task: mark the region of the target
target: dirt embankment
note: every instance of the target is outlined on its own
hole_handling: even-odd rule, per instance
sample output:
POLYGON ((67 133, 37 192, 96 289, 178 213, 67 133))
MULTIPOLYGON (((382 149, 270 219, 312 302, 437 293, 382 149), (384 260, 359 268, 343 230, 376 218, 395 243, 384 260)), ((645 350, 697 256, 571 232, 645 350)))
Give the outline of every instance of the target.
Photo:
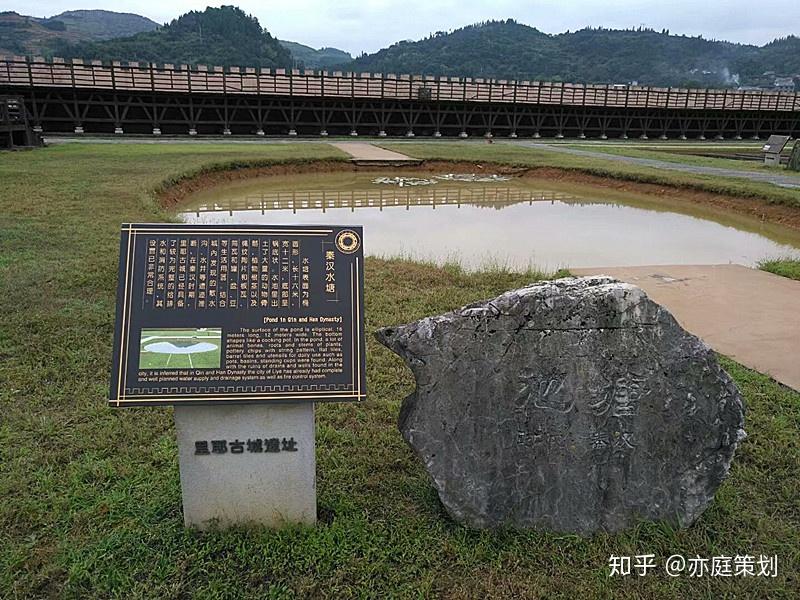
POLYGON ((535 168, 525 171, 529 175, 579 184, 584 184, 628 192, 717 207, 800 230, 800 208, 771 203, 761 199, 741 197, 698 190, 690 188, 621 180, 553 168, 535 168))
MULTIPOLYGON (((710 206, 735 212, 800 230, 800 208, 770 203, 757 198, 746 198, 697 190, 689 188, 623 180, 549 167, 520 167, 488 162, 452 161, 440 161, 432 160, 413 166, 391 167, 392 171, 408 170, 417 173, 450 173, 455 172, 478 173, 483 171, 520 177, 530 177, 597 187, 710 206)), ((214 171, 183 179, 159 192, 158 197, 163 206, 169 208, 176 206, 193 193, 223 183, 262 176, 328 172, 385 172, 387 167, 357 166, 347 161, 321 160, 214 171)))

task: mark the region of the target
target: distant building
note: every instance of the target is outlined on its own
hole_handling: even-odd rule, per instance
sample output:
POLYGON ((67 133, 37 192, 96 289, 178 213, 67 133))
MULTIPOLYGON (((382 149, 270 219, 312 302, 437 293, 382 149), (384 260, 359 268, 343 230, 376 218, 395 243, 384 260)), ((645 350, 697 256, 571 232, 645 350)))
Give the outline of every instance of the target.
POLYGON ((774 81, 773 88, 778 91, 785 92, 795 92, 796 88, 794 79, 791 77, 776 77, 774 81))

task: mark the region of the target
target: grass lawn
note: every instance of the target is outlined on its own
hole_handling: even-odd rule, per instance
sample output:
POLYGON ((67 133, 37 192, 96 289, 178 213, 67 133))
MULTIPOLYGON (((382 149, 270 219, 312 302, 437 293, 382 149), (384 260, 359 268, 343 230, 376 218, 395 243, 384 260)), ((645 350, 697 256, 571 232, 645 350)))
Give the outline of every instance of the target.
MULTIPOLYGON (((718 150, 713 143, 685 148, 678 148, 660 147, 658 142, 653 142, 652 147, 628 147, 624 145, 610 146, 599 144, 588 146, 584 146, 577 144, 569 144, 569 146, 577 149, 608 154, 641 158, 698 166, 751 171, 799 177, 800 173, 782 167, 778 168, 764 165, 763 161, 757 161, 739 160, 731 158, 700 156, 693 153, 734 153, 738 150, 718 150)), ((754 149, 750 147, 741 148, 737 152, 760 155, 761 145, 754 149)), ((790 153, 790 148, 784 151, 785 156, 790 153)))
MULTIPOLYGON (((680 187, 747 198, 753 198, 794 207, 800 207, 800 193, 797 189, 784 188, 768 183, 757 182, 739 178, 691 174, 606 160, 602 157, 591 158, 547 151, 542 149, 498 143, 484 144, 478 142, 462 143, 439 143, 387 142, 379 145, 413 157, 426 159, 465 160, 474 161, 489 160, 527 167, 551 167, 631 181, 680 187)), ((607 148, 604 152, 656 159, 662 158, 658 153, 615 146, 607 148)), ((699 157, 682 157, 671 153, 670 161, 698 164, 699 157)), ((602 147, 581 147, 579 149, 600 152, 602 147)), ((724 159, 707 159, 722 161, 729 169, 731 161, 724 159)), ((791 171, 783 169, 778 173, 794 175, 791 171)))
POLYGON ((769 272, 796 280, 800 280, 800 260, 788 258, 777 258, 779 259, 766 260, 759 263, 759 268, 769 272))
MULTIPOLYGON (((321 522, 316 528, 254 529, 201 534, 183 528, 175 433, 169 408, 111 410, 106 404, 113 329, 119 226, 122 221, 147 222, 170 217, 154 203, 150 190, 162 182, 216 163, 340 157, 332 147, 308 144, 249 145, 66 145, 37 151, 0 154, 0 499, 0 598, 134 598, 433 597, 554 598, 798 598, 800 586, 800 395, 728 360, 723 361, 746 396, 748 437, 738 451, 730 476, 705 514, 689 530, 676 530, 664 524, 647 524, 620 535, 597 535, 589 539, 535 532, 474 532, 448 519, 425 473, 395 428, 401 399, 412 390, 412 376, 398 357, 368 338, 368 400, 362 404, 321 405, 317 411, 318 502, 321 522), (778 577, 667 577, 662 571, 643 577, 609 578, 608 556, 646 554, 665 556, 778 555, 778 577)), ((406 261, 369 259, 366 264, 366 318, 368 331, 453 308, 529 282, 533 276, 496 270, 475 274, 406 261)), ((467 148, 442 144, 430 150, 455 158, 462 149, 473 158, 536 159, 499 146, 467 148)))

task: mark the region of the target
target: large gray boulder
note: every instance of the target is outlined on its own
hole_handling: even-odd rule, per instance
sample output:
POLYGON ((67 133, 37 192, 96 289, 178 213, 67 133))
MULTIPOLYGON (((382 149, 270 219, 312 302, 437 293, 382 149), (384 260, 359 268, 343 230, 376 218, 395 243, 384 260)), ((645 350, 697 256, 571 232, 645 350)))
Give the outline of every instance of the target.
POLYGON ((417 390, 403 401, 399 423, 401 433, 425 466, 446 509, 457 520, 475 528, 517 527, 589 534, 598 530, 619 531, 641 520, 665 520, 686 527, 699 517, 728 473, 737 444, 745 437, 743 425, 744 406, 739 392, 706 343, 682 329, 667 310, 650 300, 640 288, 605 277, 564 278, 533 285, 449 313, 378 331, 376 338, 406 360, 416 378, 417 390))

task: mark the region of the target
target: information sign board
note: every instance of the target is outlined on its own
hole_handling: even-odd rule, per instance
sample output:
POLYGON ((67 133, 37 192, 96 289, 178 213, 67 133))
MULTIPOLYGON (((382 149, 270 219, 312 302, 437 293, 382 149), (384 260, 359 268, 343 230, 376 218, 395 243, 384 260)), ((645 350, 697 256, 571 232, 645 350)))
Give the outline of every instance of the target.
POLYGON ((123 224, 121 236, 120 263, 110 402, 113 407, 136 406, 261 402, 361 401, 365 398, 365 348, 363 318, 363 254, 361 227, 162 224, 123 224))

